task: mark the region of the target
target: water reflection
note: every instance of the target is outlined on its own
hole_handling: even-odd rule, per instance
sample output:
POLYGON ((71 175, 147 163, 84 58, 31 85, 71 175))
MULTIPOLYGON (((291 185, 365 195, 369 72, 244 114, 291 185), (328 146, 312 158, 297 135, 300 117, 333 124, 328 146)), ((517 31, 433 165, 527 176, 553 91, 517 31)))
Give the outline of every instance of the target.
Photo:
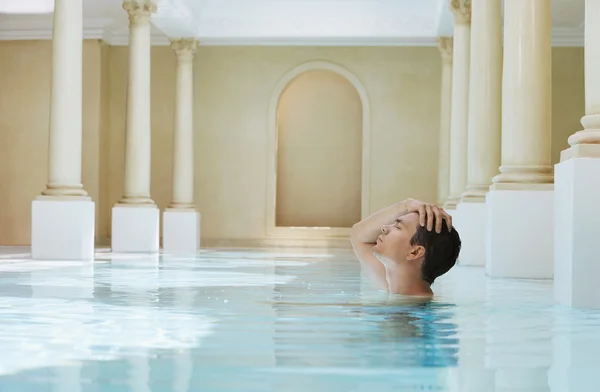
MULTIPOLYGON (((311 380, 303 379, 301 384, 307 389, 323 390, 324 386, 338 390, 352 390, 368 380, 368 385, 381 390, 446 390, 449 369, 458 365, 458 347, 457 326, 454 320, 454 304, 411 299, 406 297, 392 296, 366 288, 357 277, 358 269, 350 264, 332 263, 318 268, 327 276, 334 279, 319 279, 311 280, 304 277, 285 285, 275 285, 273 307, 277 315, 274 334, 275 352, 277 367, 267 371, 272 374, 284 375, 290 380, 302 375, 311 374, 311 380)), ((302 274, 291 267, 276 267, 276 274, 302 274)))
POLYGON ((416 301, 380 292, 361 279, 359 269, 350 252, 325 258, 322 251, 307 255, 297 252, 260 252, 249 254, 231 251, 220 258, 218 252, 203 252, 194 259, 166 256, 157 259, 106 254, 96 264, 0 264, 0 350, 11 355, 0 356, 0 390, 113 391, 215 391, 222 390, 301 391, 413 391, 494 392, 518 390, 537 391, 598 391, 595 360, 600 354, 600 312, 577 311, 553 306, 551 284, 540 282, 487 279, 479 269, 457 269, 437 283, 434 301, 416 301))

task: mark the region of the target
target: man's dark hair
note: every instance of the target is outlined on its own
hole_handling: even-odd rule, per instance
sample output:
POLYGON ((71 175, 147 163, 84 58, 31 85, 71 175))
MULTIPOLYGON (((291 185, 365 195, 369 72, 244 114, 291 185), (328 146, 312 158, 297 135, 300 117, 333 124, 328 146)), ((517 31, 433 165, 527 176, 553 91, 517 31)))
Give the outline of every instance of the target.
POLYGON ((418 225, 416 232, 411 239, 410 245, 422 245, 425 249, 425 255, 422 270, 423 279, 432 285, 436 278, 448 272, 455 264, 461 249, 461 242, 459 234, 454 227, 449 231, 445 220, 443 220, 441 233, 438 233, 434 230, 428 231, 426 227, 418 225))

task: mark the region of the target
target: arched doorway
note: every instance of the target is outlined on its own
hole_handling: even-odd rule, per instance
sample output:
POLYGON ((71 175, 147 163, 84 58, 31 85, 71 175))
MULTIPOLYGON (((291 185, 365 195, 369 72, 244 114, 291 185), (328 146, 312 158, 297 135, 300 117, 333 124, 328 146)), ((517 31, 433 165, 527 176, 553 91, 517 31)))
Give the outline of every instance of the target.
POLYGON ((336 238, 348 236, 351 225, 368 214, 369 198, 369 137, 370 111, 365 89, 354 75, 339 65, 327 62, 310 62, 298 66, 284 76, 273 93, 269 110, 270 133, 269 138, 269 159, 267 175, 267 236, 272 237, 303 238, 336 238))

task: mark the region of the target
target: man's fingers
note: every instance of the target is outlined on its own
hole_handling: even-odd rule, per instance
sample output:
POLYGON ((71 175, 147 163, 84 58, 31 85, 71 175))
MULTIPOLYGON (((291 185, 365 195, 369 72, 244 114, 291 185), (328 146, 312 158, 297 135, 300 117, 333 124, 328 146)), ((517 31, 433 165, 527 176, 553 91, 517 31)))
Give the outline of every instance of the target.
POLYGON ((441 233, 442 227, 442 219, 443 219, 441 215, 440 210, 437 206, 434 205, 432 208, 434 216, 435 216, 435 227, 436 233, 441 233))
POLYGON ((433 229, 433 224, 434 216, 431 205, 426 205, 427 221, 427 230, 430 231, 433 229))
POLYGON ((424 205, 420 205, 419 208, 419 212, 420 226, 425 226, 426 211, 424 205))
POLYGON ((443 220, 445 220, 448 227, 448 231, 451 232, 452 230, 452 217, 444 209, 432 204, 422 204, 418 206, 417 211, 415 211, 419 213, 419 223, 421 227, 426 227, 428 231, 432 231, 435 223, 435 230, 437 233, 441 233, 443 225, 443 220))

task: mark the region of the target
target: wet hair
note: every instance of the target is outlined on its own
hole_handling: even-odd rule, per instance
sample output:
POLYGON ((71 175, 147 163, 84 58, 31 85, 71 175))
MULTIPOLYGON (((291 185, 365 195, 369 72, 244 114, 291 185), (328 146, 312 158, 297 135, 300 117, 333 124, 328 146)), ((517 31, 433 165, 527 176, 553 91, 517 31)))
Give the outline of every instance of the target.
POLYGON ((442 230, 440 234, 434 230, 428 231, 426 227, 418 225, 415 233, 410 241, 410 245, 422 245, 425 249, 425 255, 423 264, 421 268, 423 279, 430 284, 434 283, 435 279, 449 271, 455 264, 460 252, 461 246, 461 240, 459 235, 454 226, 450 232, 445 220, 442 223, 442 230))

